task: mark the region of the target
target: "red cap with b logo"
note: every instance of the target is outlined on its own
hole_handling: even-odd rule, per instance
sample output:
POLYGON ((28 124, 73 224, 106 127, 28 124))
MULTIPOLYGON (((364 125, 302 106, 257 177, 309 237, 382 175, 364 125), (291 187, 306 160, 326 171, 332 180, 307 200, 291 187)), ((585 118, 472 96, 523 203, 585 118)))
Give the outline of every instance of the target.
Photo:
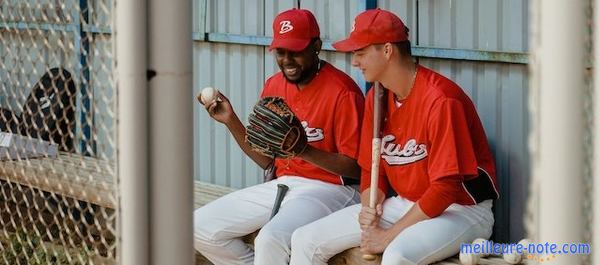
POLYGON ((333 44, 333 47, 337 50, 347 52, 359 50, 373 44, 379 44, 400 42, 408 40, 408 31, 406 27, 399 17, 392 13, 378 8, 376 9, 368 10, 358 15, 355 19, 353 27, 349 37, 347 39, 339 41, 333 44))
POLYGON ((320 33, 318 24, 314 16, 310 11, 303 9, 298 9, 294 8, 281 13, 274 19, 273 26, 273 39, 269 48, 271 50, 277 48, 281 48, 293 51, 302 51, 307 47, 313 38, 319 37, 320 33))

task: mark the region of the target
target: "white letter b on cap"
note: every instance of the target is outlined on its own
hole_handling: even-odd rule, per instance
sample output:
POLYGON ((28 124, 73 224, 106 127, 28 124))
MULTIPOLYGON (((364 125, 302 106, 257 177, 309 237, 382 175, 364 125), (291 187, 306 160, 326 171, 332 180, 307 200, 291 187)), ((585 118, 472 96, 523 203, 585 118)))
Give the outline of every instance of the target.
POLYGON ((283 34, 288 32, 292 30, 293 30, 293 25, 292 27, 291 21, 281 21, 280 24, 281 26, 279 34, 283 34))

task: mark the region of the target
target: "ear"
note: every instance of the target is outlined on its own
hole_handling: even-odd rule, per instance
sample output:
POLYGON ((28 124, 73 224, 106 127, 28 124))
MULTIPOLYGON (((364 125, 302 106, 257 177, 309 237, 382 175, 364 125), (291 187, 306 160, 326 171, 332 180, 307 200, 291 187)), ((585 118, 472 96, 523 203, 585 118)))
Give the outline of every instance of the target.
POLYGON ((383 48, 384 50, 384 54, 386 58, 387 59, 389 60, 395 52, 393 48, 394 46, 393 44, 388 42, 389 43, 385 43, 383 48))
POLYGON ((314 52, 318 55, 320 52, 322 47, 322 43, 321 39, 317 39, 313 44, 313 48, 314 52))

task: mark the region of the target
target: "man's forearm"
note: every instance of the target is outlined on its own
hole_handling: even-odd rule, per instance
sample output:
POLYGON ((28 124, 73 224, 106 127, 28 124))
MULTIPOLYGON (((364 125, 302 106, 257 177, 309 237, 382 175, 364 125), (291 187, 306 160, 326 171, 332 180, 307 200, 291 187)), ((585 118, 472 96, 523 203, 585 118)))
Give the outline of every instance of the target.
POLYGON ((418 203, 414 203, 414 204, 404 216, 395 223, 392 227, 388 229, 388 232, 392 234, 394 238, 405 229, 421 221, 430 219, 421 209, 418 203))
POLYGON ((334 174, 343 176, 348 177, 359 180, 360 178, 360 168, 356 162, 356 160, 339 153, 334 153, 326 152, 308 145, 303 153, 299 157, 304 160, 313 164, 325 170, 334 174))

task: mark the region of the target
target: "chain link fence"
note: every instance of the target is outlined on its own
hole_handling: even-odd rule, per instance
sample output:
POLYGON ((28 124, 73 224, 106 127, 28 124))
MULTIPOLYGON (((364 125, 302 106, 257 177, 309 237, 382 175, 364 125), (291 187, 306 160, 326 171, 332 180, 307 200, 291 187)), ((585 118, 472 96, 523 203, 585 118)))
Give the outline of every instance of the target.
POLYGON ((109 0, 0 0, 0 255, 0 264, 116 264, 118 238, 116 216, 117 193, 116 156, 116 94, 113 76, 112 13, 114 2, 109 0))

